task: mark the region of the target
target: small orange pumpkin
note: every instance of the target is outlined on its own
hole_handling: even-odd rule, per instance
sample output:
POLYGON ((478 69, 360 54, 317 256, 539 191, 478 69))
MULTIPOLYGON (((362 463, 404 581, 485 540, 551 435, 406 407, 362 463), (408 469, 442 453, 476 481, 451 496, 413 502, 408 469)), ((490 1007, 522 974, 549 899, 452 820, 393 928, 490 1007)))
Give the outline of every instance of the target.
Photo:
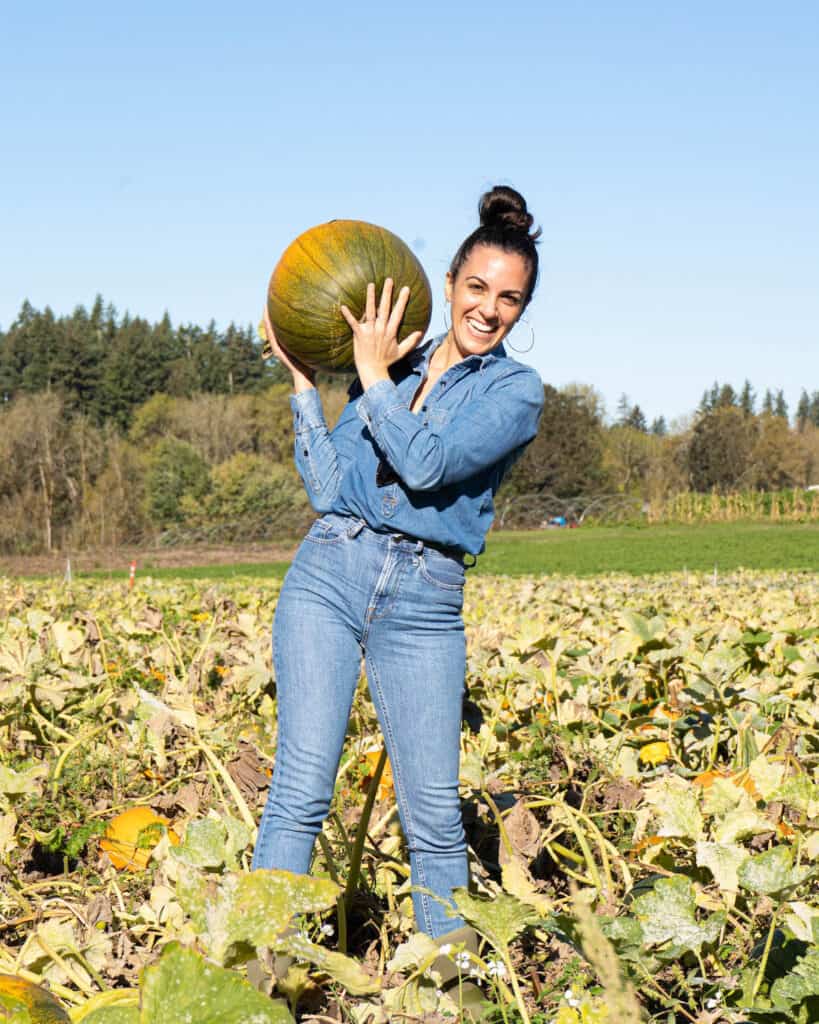
POLYGON ((173 830, 167 827, 169 823, 167 819, 159 816, 148 807, 132 807, 113 818, 107 826, 105 836, 100 842, 101 848, 106 852, 114 867, 120 870, 138 871, 146 868, 150 857, 151 851, 157 844, 166 830, 172 845, 178 845, 180 839, 173 830))
POLYGON ((70 1017, 57 999, 45 989, 17 975, 0 974, 0 1011, 3 1004, 2 997, 6 997, 9 1001, 23 1004, 28 1010, 33 1024, 70 1024, 70 1017))

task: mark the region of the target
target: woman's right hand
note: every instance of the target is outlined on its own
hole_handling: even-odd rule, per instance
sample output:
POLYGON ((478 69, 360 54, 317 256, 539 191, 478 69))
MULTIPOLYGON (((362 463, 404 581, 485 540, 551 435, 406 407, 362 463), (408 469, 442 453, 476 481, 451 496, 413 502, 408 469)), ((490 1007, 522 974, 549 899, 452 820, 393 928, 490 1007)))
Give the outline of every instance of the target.
POLYGON ((263 314, 263 323, 266 342, 262 354, 265 359, 273 355, 289 370, 293 378, 293 386, 296 393, 310 389, 315 387, 316 371, 293 356, 277 341, 266 305, 263 314))

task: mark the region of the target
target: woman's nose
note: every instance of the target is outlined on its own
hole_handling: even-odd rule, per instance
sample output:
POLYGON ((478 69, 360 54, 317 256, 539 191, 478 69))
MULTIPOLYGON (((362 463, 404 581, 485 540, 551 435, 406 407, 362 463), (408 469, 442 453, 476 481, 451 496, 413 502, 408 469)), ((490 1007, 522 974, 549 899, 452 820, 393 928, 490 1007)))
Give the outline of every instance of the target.
POLYGON ((483 296, 480 306, 480 311, 485 320, 494 320, 497 315, 497 302, 496 297, 488 294, 483 296))

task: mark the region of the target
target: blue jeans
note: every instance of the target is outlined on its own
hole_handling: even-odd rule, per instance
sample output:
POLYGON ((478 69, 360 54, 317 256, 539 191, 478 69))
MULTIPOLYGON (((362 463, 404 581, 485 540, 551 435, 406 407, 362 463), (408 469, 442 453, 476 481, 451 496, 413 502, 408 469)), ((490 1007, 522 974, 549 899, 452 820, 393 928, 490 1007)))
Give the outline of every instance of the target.
MULTIPOLYGON (((460 735, 465 668, 465 638, 462 617, 464 570, 461 560, 402 536, 374 533, 360 520, 328 513, 314 522, 284 580, 274 619, 274 662, 278 695, 278 740, 275 767, 253 858, 253 868, 280 868, 307 874, 315 839, 328 812, 363 654, 370 690, 391 762, 399 813, 409 851, 412 882, 451 902, 451 889, 468 884, 467 858, 458 788, 460 735)), ((417 926, 434 937, 464 924, 426 894, 413 893, 417 926)))

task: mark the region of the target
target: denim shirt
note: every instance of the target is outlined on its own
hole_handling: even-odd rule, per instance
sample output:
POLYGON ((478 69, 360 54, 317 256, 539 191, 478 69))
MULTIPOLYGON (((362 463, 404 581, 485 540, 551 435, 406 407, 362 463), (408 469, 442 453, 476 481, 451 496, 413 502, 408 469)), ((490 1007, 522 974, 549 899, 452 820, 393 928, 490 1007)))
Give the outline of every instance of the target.
POLYGON ((537 371, 510 358, 500 345, 488 355, 471 355, 443 372, 417 412, 410 412, 410 404, 426 376, 431 355, 444 339, 443 335, 419 347, 390 369, 391 380, 378 381, 364 392, 357 379, 349 389, 350 400, 332 432, 328 430, 316 388, 291 396, 296 438, 295 461, 313 508, 319 513, 332 512, 360 518, 374 531, 405 534, 435 545, 477 555, 483 551, 486 534, 494 518, 494 497, 506 472, 536 434, 544 399, 544 386, 537 371))

